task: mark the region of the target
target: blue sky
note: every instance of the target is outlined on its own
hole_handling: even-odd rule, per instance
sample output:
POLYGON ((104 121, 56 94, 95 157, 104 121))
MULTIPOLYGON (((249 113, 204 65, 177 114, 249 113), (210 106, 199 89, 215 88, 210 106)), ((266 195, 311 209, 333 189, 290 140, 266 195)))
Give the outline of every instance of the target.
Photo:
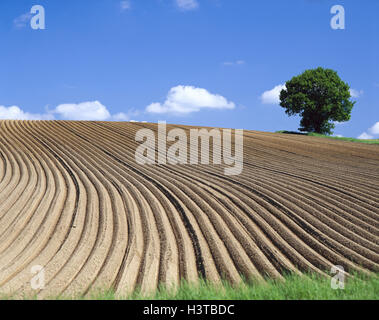
POLYGON ((238 128, 266 131, 295 130, 299 127, 299 118, 286 116, 283 109, 275 102, 275 92, 271 90, 307 69, 320 66, 333 69, 353 88, 356 102, 351 121, 336 126, 335 134, 356 137, 364 132, 371 137, 379 138, 379 1, 333 0, 271 0, 263 1, 241 0, 64 0, 1 0, 0 5, 0 118, 55 119, 135 120, 153 122, 164 120, 171 123, 238 128), (30 11, 33 5, 42 5, 45 10, 45 30, 33 30, 30 25, 30 11), (333 30, 330 25, 332 5, 344 5, 346 30, 333 30))

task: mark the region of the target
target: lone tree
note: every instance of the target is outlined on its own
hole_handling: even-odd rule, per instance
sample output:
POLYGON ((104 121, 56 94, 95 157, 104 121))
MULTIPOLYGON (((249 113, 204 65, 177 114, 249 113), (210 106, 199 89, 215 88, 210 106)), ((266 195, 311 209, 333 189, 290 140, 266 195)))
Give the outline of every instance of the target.
POLYGON ((335 70, 319 68, 306 71, 302 74, 293 78, 286 83, 286 88, 280 92, 281 107, 285 108, 288 115, 292 116, 299 113, 302 118, 300 131, 320 133, 321 134, 333 134, 332 129, 336 126, 330 121, 344 122, 350 120, 351 112, 355 102, 349 100, 351 97, 349 85, 341 80, 335 70))

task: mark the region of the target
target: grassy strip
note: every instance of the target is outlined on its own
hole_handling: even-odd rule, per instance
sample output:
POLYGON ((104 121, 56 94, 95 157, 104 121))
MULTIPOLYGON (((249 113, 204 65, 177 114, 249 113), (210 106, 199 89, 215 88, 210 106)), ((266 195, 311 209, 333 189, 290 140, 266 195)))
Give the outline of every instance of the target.
MULTIPOLYGON (((344 290, 335 290, 331 288, 331 279, 323 278, 314 274, 305 276, 291 275, 286 276, 285 281, 271 280, 270 279, 265 282, 246 282, 237 288, 224 281, 223 287, 215 285, 203 280, 197 286, 184 281, 176 292, 165 287, 161 286, 154 294, 148 295, 144 295, 138 291, 123 300, 379 300, 379 274, 370 277, 359 275, 352 277, 346 278, 344 290)), ((113 300, 117 298, 111 290, 106 292, 99 292, 91 295, 88 299, 95 300, 113 300)))
POLYGON ((302 133, 289 131, 281 130, 282 131, 277 131, 274 133, 293 134, 303 135, 305 136, 320 137, 325 138, 338 140, 345 141, 361 143, 372 144, 379 144, 379 139, 368 139, 366 140, 353 138, 345 137, 340 137, 325 135, 320 134, 316 133, 302 133))
POLYGON ((371 144, 379 144, 379 139, 371 139, 363 140, 365 139, 360 139, 345 137, 338 137, 325 135, 314 133, 309 133, 306 135, 310 136, 327 138, 332 139, 340 140, 345 141, 362 143, 371 144))
MULTIPOLYGON (((239 286, 233 286, 229 283, 225 281, 221 284, 217 285, 202 279, 197 285, 183 281, 176 291, 161 285, 156 292, 148 295, 143 294, 140 290, 136 290, 133 294, 124 297, 116 295, 113 290, 92 290, 89 295, 72 297, 62 296, 49 298, 49 300, 379 300, 379 273, 373 274, 369 276, 361 274, 354 274, 354 277, 345 277, 345 288, 336 290, 331 288, 331 278, 322 277, 314 273, 301 276, 293 274, 285 276, 285 280, 266 279, 266 281, 245 281, 239 286)), ((0 300, 5 300, 20 299, 10 296, 2 296, 0 293, 0 300)), ((23 300, 37 300, 38 296, 24 297, 23 300)))

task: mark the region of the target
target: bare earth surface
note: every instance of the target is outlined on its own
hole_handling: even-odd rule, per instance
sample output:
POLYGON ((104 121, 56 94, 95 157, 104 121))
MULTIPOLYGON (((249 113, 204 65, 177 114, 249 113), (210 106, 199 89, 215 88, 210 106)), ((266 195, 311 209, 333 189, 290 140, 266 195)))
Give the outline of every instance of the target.
POLYGON ((135 162, 135 133, 142 128, 156 129, 158 125, 141 123, 0 121, 0 294, 35 294, 31 289, 32 267, 39 264, 45 268, 46 288, 38 292, 40 299, 61 294, 88 293, 91 289, 112 287, 122 296, 138 287, 147 292, 155 289, 160 282, 176 285, 183 278, 194 282, 201 276, 216 282, 224 277, 234 283, 241 282, 241 276, 261 278, 265 276, 280 278, 282 274, 291 271, 300 273, 312 271, 323 274, 328 273, 333 265, 342 265, 346 271, 379 272, 379 145, 369 145, 313 137, 244 131, 244 170, 240 176, 226 176, 221 165, 159 165, 141 166, 135 162))

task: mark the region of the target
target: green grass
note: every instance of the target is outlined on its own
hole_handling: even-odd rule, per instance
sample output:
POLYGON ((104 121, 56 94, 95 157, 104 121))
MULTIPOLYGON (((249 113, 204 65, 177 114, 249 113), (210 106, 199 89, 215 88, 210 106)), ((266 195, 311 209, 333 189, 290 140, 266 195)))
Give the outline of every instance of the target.
POLYGON ((379 144, 379 139, 368 139, 366 140, 353 138, 345 137, 340 137, 325 135, 320 134, 316 133, 302 133, 289 131, 281 130, 274 133, 293 134, 295 134, 308 136, 319 137, 325 138, 338 140, 345 141, 361 143, 372 144, 379 144))
MULTIPOLYGON (((203 280, 197 286, 184 281, 176 292, 162 286, 153 294, 145 296, 138 291, 123 300, 133 300, 379 300, 379 274, 370 277, 357 275, 352 278, 347 278, 345 284, 345 290, 335 290, 331 288, 331 280, 313 274, 308 276, 288 275, 285 281, 271 280, 267 280, 267 282, 259 282, 255 281, 245 282, 242 286, 234 287, 225 281, 223 284, 223 289, 218 286, 203 280)), ((95 300, 112 300, 116 298, 112 291, 93 293, 88 299, 95 300)))
MULTIPOLYGON (((183 281, 176 292, 164 286, 160 286, 158 290, 154 293, 149 295, 144 295, 138 290, 128 296, 123 297, 117 296, 113 290, 94 290, 86 297, 79 296, 75 297, 53 297, 49 300, 379 300, 379 273, 370 276, 357 274, 352 277, 345 278, 345 289, 341 290, 335 290, 331 288, 331 279, 312 274, 304 276, 294 275, 295 274, 285 276, 285 281, 268 279, 264 282, 260 281, 246 281, 240 286, 233 286, 226 281, 222 283, 222 286, 213 284, 207 281, 202 280, 196 285, 183 281)), ((0 295, 0 300, 11 300, 14 298, 0 295)), ((32 297, 24 297, 25 300, 37 300, 36 296, 32 297)))

